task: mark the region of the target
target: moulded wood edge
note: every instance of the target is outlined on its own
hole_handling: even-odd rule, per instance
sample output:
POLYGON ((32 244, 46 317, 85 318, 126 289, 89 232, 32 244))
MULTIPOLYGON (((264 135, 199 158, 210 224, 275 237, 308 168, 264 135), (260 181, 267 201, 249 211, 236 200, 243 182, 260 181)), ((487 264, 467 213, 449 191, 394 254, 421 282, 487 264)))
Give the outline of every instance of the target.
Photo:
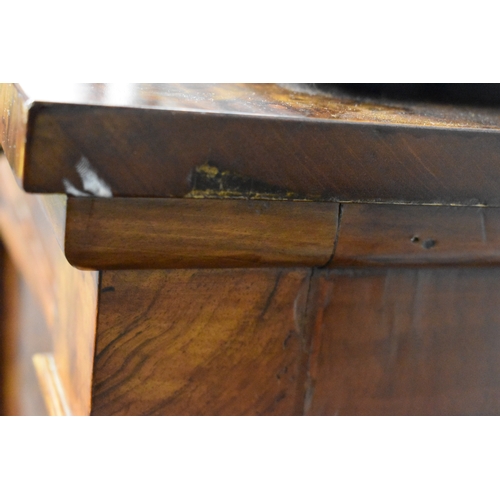
POLYGON ((225 200, 118 198, 106 199, 69 197, 67 208, 65 254, 70 264, 81 269, 155 269, 214 268, 317 267, 325 266, 332 257, 338 222, 338 204, 330 202, 304 202, 249 200, 225 200))

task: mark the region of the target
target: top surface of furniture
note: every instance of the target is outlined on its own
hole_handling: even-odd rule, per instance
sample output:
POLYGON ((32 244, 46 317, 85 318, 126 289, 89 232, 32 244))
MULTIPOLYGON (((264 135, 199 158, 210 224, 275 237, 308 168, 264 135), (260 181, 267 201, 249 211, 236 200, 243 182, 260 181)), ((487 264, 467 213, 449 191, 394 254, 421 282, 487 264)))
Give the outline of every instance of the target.
POLYGON ((65 193, 76 196, 178 198, 224 198, 432 204, 443 205, 500 206, 500 112, 492 109, 416 103, 377 102, 326 93, 299 85, 253 84, 2 84, 0 91, 0 140, 11 165, 28 192, 65 193))
POLYGON ((54 106, 73 105, 119 107, 145 110, 150 109, 199 113, 237 114, 252 117, 285 118, 299 119, 375 123, 452 128, 483 128, 500 129, 500 113, 493 110, 434 104, 380 101, 361 99, 339 93, 330 93, 301 84, 222 84, 212 83, 196 84, 152 83, 78 83, 72 84, 50 83, 24 83, 15 85, 28 105, 43 104, 54 106))

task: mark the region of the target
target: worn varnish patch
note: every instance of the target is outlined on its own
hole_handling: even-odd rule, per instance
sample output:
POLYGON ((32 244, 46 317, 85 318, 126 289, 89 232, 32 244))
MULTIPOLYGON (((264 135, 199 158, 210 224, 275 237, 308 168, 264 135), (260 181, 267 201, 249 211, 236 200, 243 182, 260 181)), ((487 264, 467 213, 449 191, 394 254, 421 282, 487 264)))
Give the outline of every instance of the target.
POLYGON ((221 171, 217 167, 207 164, 194 169, 191 176, 191 181, 192 189, 184 198, 244 199, 267 200, 282 201, 286 200, 307 201, 320 201, 320 196, 309 196, 292 192, 277 186, 271 186, 261 181, 232 172, 228 171, 221 171))

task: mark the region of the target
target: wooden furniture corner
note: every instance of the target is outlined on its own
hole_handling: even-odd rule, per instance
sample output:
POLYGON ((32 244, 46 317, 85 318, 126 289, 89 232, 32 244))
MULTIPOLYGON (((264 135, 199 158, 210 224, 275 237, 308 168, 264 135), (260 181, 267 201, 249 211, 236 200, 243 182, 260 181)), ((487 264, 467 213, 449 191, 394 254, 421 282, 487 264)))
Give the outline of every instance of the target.
POLYGON ((54 415, 409 415, 500 414, 500 291, 497 285, 500 275, 500 111, 493 109, 361 100, 296 86, 269 84, 0 84, 0 94, 0 233, 10 264, 0 249, 3 413, 47 412, 54 415), (43 411, 28 401, 45 400, 43 411))

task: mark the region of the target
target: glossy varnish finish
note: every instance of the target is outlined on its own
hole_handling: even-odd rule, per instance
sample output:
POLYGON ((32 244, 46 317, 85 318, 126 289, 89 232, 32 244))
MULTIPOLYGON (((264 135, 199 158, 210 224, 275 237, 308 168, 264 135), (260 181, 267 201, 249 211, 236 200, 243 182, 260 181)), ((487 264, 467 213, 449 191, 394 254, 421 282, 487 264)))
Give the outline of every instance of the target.
POLYGON ((305 393, 305 372, 307 363, 308 341, 304 323, 310 270, 262 270, 105 271, 102 278, 92 400, 92 414, 167 415, 293 415, 302 413, 305 393))
MULTIPOLYGON (((36 353, 48 351, 54 352, 52 336, 39 302, 26 283, 21 274, 15 273, 12 281, 9 285, 9 307, 8 314, 10 326, 8 333, 8 358, 6 367, 8 414, 13 415, 19 415, 42 416, 47 415, 47 406, 39 385, 38 379, 33 362, 33 357, 36 353)), ((15 272, 14 266, 11 272, 15 272)))
POLYGON ((498 361, 500 350, 500 317, 498 284, 500 272, 497 268, 449 268, 445 269, 378 269, 325 271, 313 277, 310 301, 316 305, 313 321, 309 387, 306 412, 313 415, 500 415, 500 365, 498 361))
MULTIPOLYGON (((87 192, 84 176, 91 170, 114 196, 171 197, 191 197, 198 167, 207 165, 245 185, 253 181, 265 186, 269 198, 325 200, 367 202, 371 201, 500 206, 500 178, 496 166, 500 162, 499 111, 426 105, 373 104, 276 85, 228 85, 186 86, 165 84, 161 86, 130 87, 127 92, 105 86, 59 87, 59 99, 46 94, 43 88, 27 85, 17 98, 29 113, 27 129, 21 128, 27 139, 23 180, 26 190, 40 192, 87 192), (82 177, 81 158, 88 160, 90 167, 82 177)), ((220 198, 243 196, 220 191, 220 198)))
POLYGON ((25 145, 27 133, 27 127, 29 108, 29 99, 19 86, 12 84, 0 84, 0 143, 11 166, 19 178, 23 178, 25 159, 25 145))
POLYGON ((54 359, 72 414, 88 414, 90 410, 90 391, 96 327, 98 273, 94 271, 83 272, 76 269, 68 263, 61 248, 53 225, 37 195, 30 195, 23 192, 17 185, 9 165, 4 157, 0 157, 0 230, 6 247, 14 263, 41 305, 42 317, 39 321, 46 325, 50 333, 54 359))
POLYGON ((21 401, 25 393, 22 381, 19 359, 19 342, 17 336, 21 319, 16 314, 21 304, 19 276, 3 245, 0 245, 2 251, 2 258, 0 280, 0 304, 2 308, 0 312, 0 368, 1 376, 0 415, 17 415, 21 413, 22 409, 21 401))
POLYGON ((250 201, 240 200, 119 199, 69 198, 66 238, 66 256, 74 266, 93 269, 214 267, 221 268, 291 266, 321 266, 326 264, 332 256, 338 216, 338 205, 331 203, 250 201))
POLYGON ((108 415, 267 414, 275 415, 500 414, 498 266, 500 187, 500 113, 496 110, 360 102, 292 86, 266 85, 136 85, 125 87, 92 84, 55 89, 3 85, 0 94, 0 138, 13 168, 28 190, 71 195, 66 212, 66 195, 45 199, 21 192, 5 160, 0 160, 0 230, 13 260, 39 299, 54 347, 34 357, 51 413, 108 415), (63 248, 71 263, 103 272, 74 270, 65 259, 63 248))
POLYGON ((499 271, 495 268, 419 268, 315 270, 244 270, 104 271, 102 280, 92 402, 92 414, 167 415, 307 414, 312 415, 425 415, 500 414, 500 372, 498 357, 500 352, 498 290, 499 271))
POLYGON ((70 408, 66 400, 66 396, 59 376, 59 372, 53 356, 49 353, 38 353, 33 356, 32 361, 37 374, 39 390, 41 390, 45 403, 47 414, 53 416, 70 416, 71 412, 70 408))
POLYGON ((6 339, 7 323, 6 319, 7 309, 7 289, 5 281, 5 276, 7 264, 7 255, 0 239, 0 415, 5 415, 5 395, 6 389, 5 384, 6 374, 5 365, 7 360, 6 349, 6 339))
POLYGON ((291 266, 337 267, 375 265, 379 266, 418 265, 494 265, 500 263, 500 209, 495 208, 366 204, 341 204, 318 202, 271 202, 260 200, 233 200, 121 199, 69 198, 66 230, 66 256, 73 265, 83 268, 102 269, 139 268, 217 268, 291 266))

